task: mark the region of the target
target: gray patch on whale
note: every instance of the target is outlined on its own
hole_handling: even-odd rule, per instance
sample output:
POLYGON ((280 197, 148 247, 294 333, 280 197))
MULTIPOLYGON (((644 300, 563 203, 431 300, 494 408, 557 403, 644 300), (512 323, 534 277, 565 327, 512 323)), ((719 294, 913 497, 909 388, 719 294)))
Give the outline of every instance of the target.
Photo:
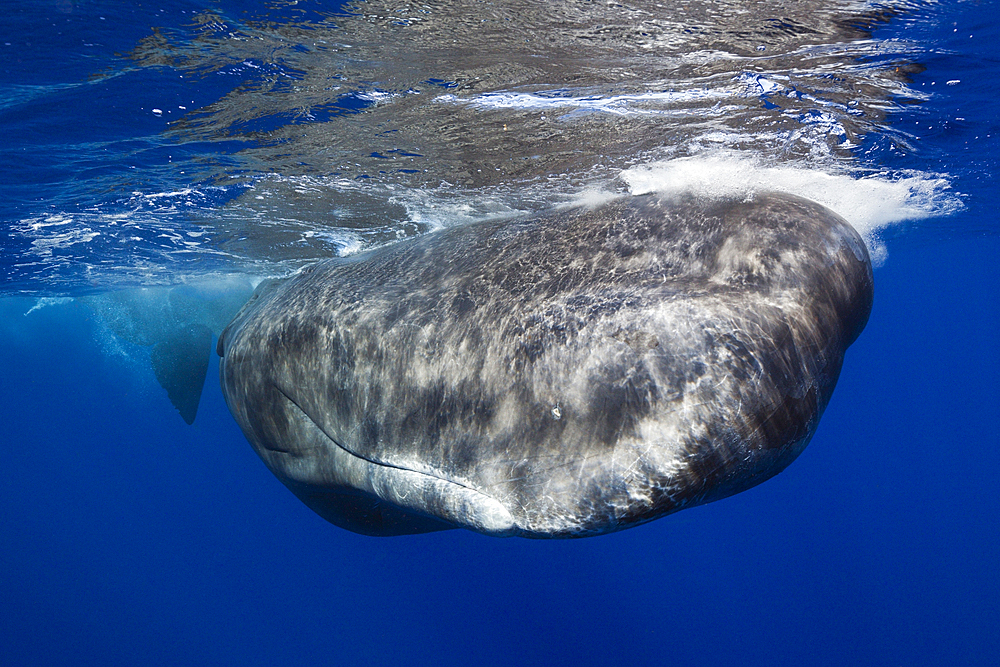
POLYGON ((336 525, 369 535, 392 535, 460 527, 498 536, 579 537, 619 530, 748 489, 783 470, 807 446, 834 388, 846 350, 866 324, 873 297, 872 269, 863 241, 847 222, 818 204, 791 195, 763 193, 748 201, 653 195, 617 199, 602 206, 559 211, 538 218, 483 222, 450 228, 355 257, 322 262, 258 291, 220 336, 221 383, 228 406, 253 447, 273 473, 312 509, 336 525))

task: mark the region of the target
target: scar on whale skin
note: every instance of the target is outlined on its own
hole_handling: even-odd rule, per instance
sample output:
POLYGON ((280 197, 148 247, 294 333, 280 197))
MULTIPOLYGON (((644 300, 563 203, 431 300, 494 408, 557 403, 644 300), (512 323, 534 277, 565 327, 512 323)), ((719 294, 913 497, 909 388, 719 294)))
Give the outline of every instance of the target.
POLYGON ((783 470, 807 445, 831 396, 846 350, 866 324, 873 300, 872 268, 864 243, 850 224, 816 203, 789 195, 763 192, 749 202, 651 194, 614 200, 597 208, 564 210, 534 218, 484 222, 446 229, 352 258, 323 261, 282 282, 262 285, 219 338, 222 386, 229 407, 251 444, 271 471, 312 509, 336 525, 369 535, 393 535, 461 527, 497 536, 578 537, 619 530, 748 489, 783 470))

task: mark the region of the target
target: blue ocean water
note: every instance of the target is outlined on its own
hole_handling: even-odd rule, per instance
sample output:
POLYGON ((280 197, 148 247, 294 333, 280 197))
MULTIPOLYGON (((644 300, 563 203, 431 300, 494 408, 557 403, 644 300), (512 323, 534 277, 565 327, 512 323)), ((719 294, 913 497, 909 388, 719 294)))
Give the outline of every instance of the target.
MULTIPOLYGON (((726 72, 699 82, 698 118, 718 112, 720 124, 690 130, 666 102, 634 102, 636 90, 608 91, 600 73, 582 93, 547 70, 511 85, 488 64, 475 71, 484 88, 468 87, 435 48, 379 39, 381 29, 416 35, 413 20, 358 4, 290 2, 6 2, 0 33, 0 349, 3 461, 0 471, 0 654, 2 664, 542 664, 993 664, 1000 649, 1000 448, 996 428, 1000 366, 1000 227, 996 208, 1000 113, 993 87, 1000 68, 1000 23, 995 2, 872 4, 863 33, 811 57, 830 95, 787 82, 791 66, 757 73, 746 111, 719 93, 740 77, 726 72), (764 119, 748 139, 729 140, 710 158, 746 178, 745 154, 787 165, 799 176, 820 169, 839 177, 836 198, 856 213, 857 182, 882 177, 871 198, 890 199, 893 184, 908 183, 920 214, 856 214, 879 252, 875 310, 863 335, 849 351, 837 390, 814 439, 801 457, 777 478, 737 496, 609 536, 571 541, 500 540, 458 531, 391 539, 367 538, 332 527, 302 505, 261 465, 223 404, 213 358, 195 424, 184 424, 150 370, 148 341, 120 333, 93 300, 116 290, 173 285, 202 275, 280 273, 324 254, 345 253, 460 219, 549 206, 613 174, 689 157, 741 113, 764 119), (488 137, 493 112, 513 128, 514 109, 566 97, 630 110, 560 125, 563 135, 601 133, 585 124, 612 116, 622 137, 666 126, 662 140, 553 154, 538 173, 512 167, 491 181, 480 175, 487 159, 467 147, 468 133, 488 137), (788 139, 800 129, 833 135, 840 151, 815 155, 788 139), (447 123, 422 125, 430 90, 457 97, 439 104, 447 123), (867 71, 899 73, 878 95, 867 92, 867 71), (850 94, 868 100, 863 114, 836 92, 843 81, 850 94), (483 129, 461 129, 463 112, 483 119, 483 129), (342 67, 336 80, 316 80, 314 69, 342 67), (507 90, 532 96, 530 104, 496 96, 507 90), (919 184, 946 181, 923 199, 919 184), (784 104, 791 114, 758 117, 784 104), (335 42, 326 25, 351 34, 335 42), (401 65, 400 52, 422 55, 401 65)), ((656 91, 695 90, 678 80, 656 79, 656 91)), ((431 14, 445 4, 476 13, 482 3, 426 3, 431 14)), ((510 68, 532 61, 510 53, 510 68)), ((767 184, 795 181, 782 171, 767 184)), ((460 22, 456 36, 477 30, 460 22)))

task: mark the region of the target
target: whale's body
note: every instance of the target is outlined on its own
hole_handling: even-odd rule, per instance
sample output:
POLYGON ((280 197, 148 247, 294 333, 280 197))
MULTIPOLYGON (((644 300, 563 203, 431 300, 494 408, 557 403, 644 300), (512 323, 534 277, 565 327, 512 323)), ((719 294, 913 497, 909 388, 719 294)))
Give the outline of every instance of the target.
POLYGON ((528 219, 486 222, 450 228, 355 257, 322 262, 275 286, 260 289, 220 338, 221 380, 228 405, 252 445, 271 470, 312 509, 333 523, 359 533, 389 535, 461 527, 495 535, 574 537, 615 531, 745 490, 782 471, 808 444, 834 388, 845 352, 866 324, 872 302, 872 269, 864 243, 848 223, 816 203, 787 195, 759 194, 749 201, 644 195, 528 219))

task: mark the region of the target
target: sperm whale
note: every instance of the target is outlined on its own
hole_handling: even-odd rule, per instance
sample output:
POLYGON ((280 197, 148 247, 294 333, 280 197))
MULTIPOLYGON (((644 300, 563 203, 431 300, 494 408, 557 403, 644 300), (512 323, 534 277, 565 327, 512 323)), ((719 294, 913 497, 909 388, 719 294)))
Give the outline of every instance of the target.
POLYGON ((254 449, 273 473, 311 509, 338 526, 364 534, 388 536, 460 527, 495 536, 578 537, 620 530, 745 490, 779 473, 804 450, 831 396, 846 352, 867 322, 874 296, 871 264, 865 244, 849 223, 819 204, 787 194, 759 193, 748 199, 709 199, 688 195, 647 194, 530 217, 455 226, 356 256, 322 261, 279 283, 263 284, 220 336, 221 380, 227 404, 254 449))

